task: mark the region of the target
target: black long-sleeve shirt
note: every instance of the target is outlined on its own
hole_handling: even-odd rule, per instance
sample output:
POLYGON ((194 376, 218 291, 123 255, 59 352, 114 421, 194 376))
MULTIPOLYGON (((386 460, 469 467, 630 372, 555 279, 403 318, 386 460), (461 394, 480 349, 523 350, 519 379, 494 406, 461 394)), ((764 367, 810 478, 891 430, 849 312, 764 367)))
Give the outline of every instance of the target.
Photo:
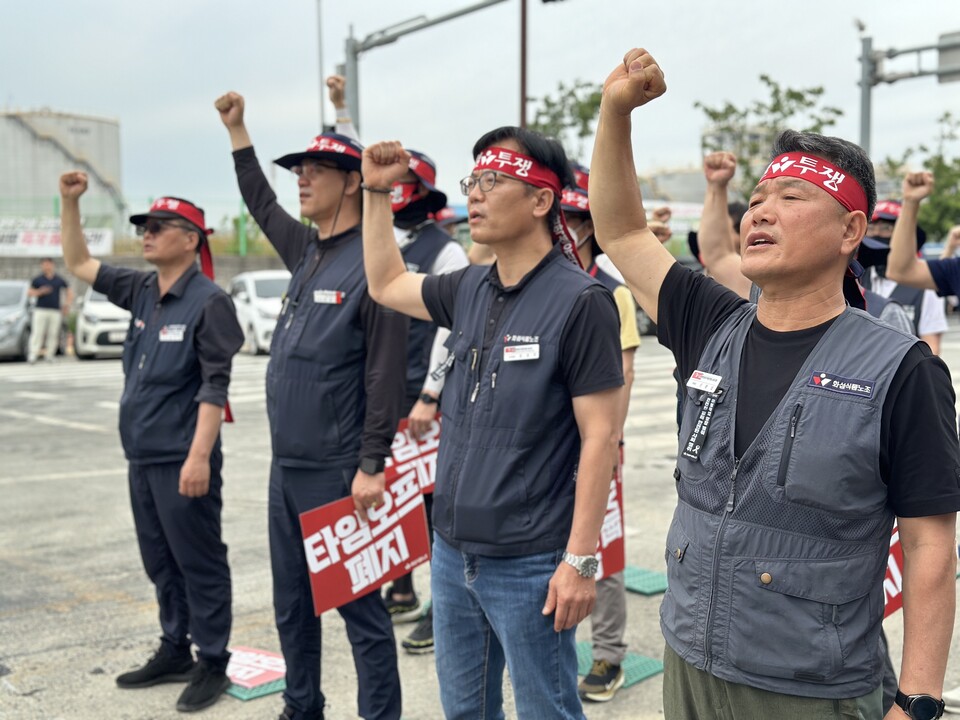
MULTIPOLYGON (((376 304, 365 290, 360 302, 360 318, 366 342, 365 376, 366 408, 359 459, 366 457, 380 459, 390 455, 390 448, 401 412, 405 388, 406 346, 409 324, 408 318, 376 304)), ((315 228, 304 224, 289 214, 281 207, 260 166, 253 148, 249 147, 234 152, 235 167, 240 190, 248 209, 288 269, 315 275, 327 267, 359 232, 359 226, 321 241, 315 228)))

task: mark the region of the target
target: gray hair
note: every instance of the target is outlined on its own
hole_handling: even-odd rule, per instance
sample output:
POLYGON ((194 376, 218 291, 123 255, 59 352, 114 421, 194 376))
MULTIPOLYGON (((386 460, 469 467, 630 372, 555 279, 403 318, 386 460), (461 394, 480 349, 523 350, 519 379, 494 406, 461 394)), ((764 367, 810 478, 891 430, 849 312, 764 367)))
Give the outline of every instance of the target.
POLYGON ((854 143, 838 138, 810 132, 800 132, 792 130, 785 130, 775 139, 771 153, 771 159, 788 152, 802 151, 826 159, 852 177, 858 182, 865 192, 867 201, 867 220, 869 221, 873 213, 877 198, 875 177, 872 163, 863 149, 854 143))

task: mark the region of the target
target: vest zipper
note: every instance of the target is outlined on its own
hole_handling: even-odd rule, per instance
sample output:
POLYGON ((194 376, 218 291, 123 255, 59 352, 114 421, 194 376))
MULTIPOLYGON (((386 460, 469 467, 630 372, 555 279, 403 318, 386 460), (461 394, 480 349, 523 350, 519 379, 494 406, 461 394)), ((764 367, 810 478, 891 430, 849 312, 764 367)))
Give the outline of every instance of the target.
POLYGON ((713 562, 710 585, 712 589, 708 605, 705 627, 704 642, 705 670, 709 672, 712 661, 712 656, 710 650, 710 638, 711 634, 719 565, 719 550, 724 533, 726 523, 734 507, 736 480, 741 459, 736 457, 731 477, 731 487, 725 511, 721 516, 716 536, 713 553, 713 562))
POLYGON ((778 487, 784 487, 789 463, 796 434, 797 425, 803 409, 803 405, 799 403, 795 406, 790 422, 790 431, 785 443, 783 452, 778 470, 777 483, 778 487))

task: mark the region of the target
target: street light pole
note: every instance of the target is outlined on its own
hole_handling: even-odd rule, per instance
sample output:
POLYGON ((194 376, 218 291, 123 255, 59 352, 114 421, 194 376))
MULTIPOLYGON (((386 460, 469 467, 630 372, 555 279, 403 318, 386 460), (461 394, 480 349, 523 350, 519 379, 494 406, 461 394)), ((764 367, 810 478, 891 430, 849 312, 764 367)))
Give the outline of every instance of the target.
POLYGON ((419 16, 372 33, 359 42, 354 36, 352 24, 345 45, 345 73, 347 102, 355 128, 360 131, 358 58, 361 53, 376 47, 396 42, 400 37, 485 8, 505 1, 503 0, 486 0, 430 19, 423 16, 419 16))
POLYGON ((322 0, 317 0, 317 24, 319 71, 319 86, 320 132, 323 132, 325 125, 325 104, 324 100, 325 94, 325 82, 323 58, 322 18, 322 0))
POLYGON ((872 37, 861 37, 861 68, 862 72, 860 84, 861 88, 860 125, 860 145, 868 157, 870 156, 872 95, 872 88, 876 71, 876 64, 873 58, 872 45, 872 37))
POLYGON ((520 128, 526 128, 526 120, 527 90, 526 86, 527 52, 527 0, 520 0, 520 11, 521 15, 520 28, 520 128))

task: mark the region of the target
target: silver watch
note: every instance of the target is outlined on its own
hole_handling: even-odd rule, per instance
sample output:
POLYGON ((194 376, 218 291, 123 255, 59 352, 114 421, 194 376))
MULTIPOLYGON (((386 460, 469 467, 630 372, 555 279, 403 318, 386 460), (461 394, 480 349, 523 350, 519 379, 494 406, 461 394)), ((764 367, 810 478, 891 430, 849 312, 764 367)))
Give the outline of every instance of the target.
POLYGON ((597 572, 599 564, 597 558, 593 555, 589 555, 583 556, 579 555, 575 555, 565 551, 563 555, 563 561, 567 563, 577 570, 578 574, 585 578, 594 577, 597 572))

